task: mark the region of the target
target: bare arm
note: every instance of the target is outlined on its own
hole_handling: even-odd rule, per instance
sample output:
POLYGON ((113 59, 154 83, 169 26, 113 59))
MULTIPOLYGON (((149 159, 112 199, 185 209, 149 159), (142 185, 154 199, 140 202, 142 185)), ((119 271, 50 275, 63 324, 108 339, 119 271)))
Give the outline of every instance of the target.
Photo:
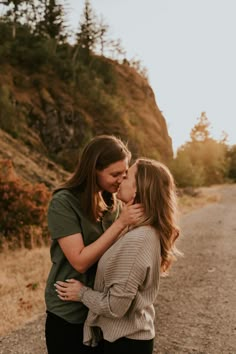
POLYGON ((68 260, 74 269, 81 273, 85 273, 94 263, 98 261, 105 252, 117 239, 120 234, 127 226, 135 223, 143 214, 143 209, 140 204, 135 204, 133 205, 127 204, 121 214, 119 218, 107 229, 96 241, 87 246, 84 246, 82 235, 79 233, 58 239, 59 244, 65 256, 68 260))

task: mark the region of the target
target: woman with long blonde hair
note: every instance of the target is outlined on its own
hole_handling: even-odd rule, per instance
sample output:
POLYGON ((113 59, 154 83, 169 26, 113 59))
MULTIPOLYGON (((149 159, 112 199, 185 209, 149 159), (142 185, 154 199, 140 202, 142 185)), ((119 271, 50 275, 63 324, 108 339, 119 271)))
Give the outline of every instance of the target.
POLYGON ((137 223, 122 233, 116 242, 101 258, 99 262, 95 281, 94 290, 73 279, 69 279, 65 282, 56 282, 56 290, 61 301, 80 301, 90 309, 84 328, 84 343, 93 346, 97 344, 99 338, 103 338, 104 354, 137 354, 141 353, 151 354, 153 349, 153 340, 155 336, 154 319, 155 315, 154 304, 158 291, 160 275, 167 272, 177 252, 175 242, 179 234, 179 229, 176 223, 176 194, 174 180, 168 168, 160 162, 140 157, 129 169, 127 175, 120 185, 117 196, 122 202, 127 203, 135 197, 135 202, 143 204, 144 214, 137 223))

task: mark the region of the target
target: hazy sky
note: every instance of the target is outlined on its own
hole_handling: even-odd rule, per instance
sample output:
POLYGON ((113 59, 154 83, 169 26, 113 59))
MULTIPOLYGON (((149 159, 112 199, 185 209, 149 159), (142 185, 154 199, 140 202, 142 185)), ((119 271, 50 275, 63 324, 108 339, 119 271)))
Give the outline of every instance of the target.
MULTIPOLYGON (((212 126, 211 133, 214 138, 219 139, 223 130, 229 134, 229 144, 236 144, 236 22, 235 18, 236 10, 236 0, 91 0, 91 4, 98 16, 102 15, 110 28, 110 38, 115 39, 120 39, 129 59, 135 57, 141 60, 143 66, 147 67, 150 84, 155 93, 157 105, 163 113, 167 123, 169 134, 172 138, 174 150, 188 140, 191 129, 195 124, 202 111, 206 112, 212 126)), ((67 0, 69 7, 69 24, 72 28, 77 29, 84 5, 84 0, 67 0)))
MULTIPOLYGON (((135 56, 139 58, 148 70, 150 83, 154 91, 157 104, 164 115, 168 126, 169 133, 173 140, 174 150, 189 139, 190 132, 201 112, 205 110, 212 126, 212 134, 214 138, 219 139, 223 130, 229 134, 229 144, 236 144, 236 22, 235 18, 236 10, 236 0, 90 0, 97 15, 103 15, 110 28, 110 34, 113 39, 121 39, 129 59, 135 56)), ((77 27, 82 11, 84 2, 80 0, 67 0, 71 7, 70 21, 77 27)))

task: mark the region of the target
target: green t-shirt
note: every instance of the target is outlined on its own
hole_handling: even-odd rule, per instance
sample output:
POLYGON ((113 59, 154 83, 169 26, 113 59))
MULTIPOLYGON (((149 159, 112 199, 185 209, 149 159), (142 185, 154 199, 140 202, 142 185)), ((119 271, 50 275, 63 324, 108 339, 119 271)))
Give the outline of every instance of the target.
POLYGON ((64 189, 54 194, 49 205, 48 214, 48 225, 52 240, 51 253, 52 267, 47 282, 45 293, 45 298, 47 310, 53 313, 71 323, 83 323, 87 315, 87 309, 81 302, 66 302, 59 299, 55 290, 54 284, 57 280, 64 281, 71 278, 79 280, 87 286, 92 287, 94 282, 96 272, 97 264, 94 264, 86 273, 81 274, 74 269, 70 264, 59 246, 57 239, 78 233, 82 234, 84 245, 86 246, 98 239, 101 235, 112 223, 118 217, 118 211, 114 212, 106 212, 101 222, 91 222, 82 212, 83 208, 79 199, 79 195, 75 195, 68 190, 64 189))

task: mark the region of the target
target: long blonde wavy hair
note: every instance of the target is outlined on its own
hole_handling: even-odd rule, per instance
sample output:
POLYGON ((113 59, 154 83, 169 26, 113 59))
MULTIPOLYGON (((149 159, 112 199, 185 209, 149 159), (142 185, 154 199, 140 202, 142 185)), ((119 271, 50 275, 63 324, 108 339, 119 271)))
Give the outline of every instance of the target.
POLYGON ((176 223, 177 211, 177 206, 176 189, 174 179, 168 168, 163 164, 154 160, 143 158, 138 158, 135 163, 137 167, 136 180, 137 189, 135 202, 142 203, 145 213, 145 215, 136 227, 143 225, 151 225, 156 229, 160 237, 161 251, 161 270, 163 275, 166 274, 169 267, 178 254, 181 254, 175 246, 175 242, 179 235, 179 228, 176 223))

